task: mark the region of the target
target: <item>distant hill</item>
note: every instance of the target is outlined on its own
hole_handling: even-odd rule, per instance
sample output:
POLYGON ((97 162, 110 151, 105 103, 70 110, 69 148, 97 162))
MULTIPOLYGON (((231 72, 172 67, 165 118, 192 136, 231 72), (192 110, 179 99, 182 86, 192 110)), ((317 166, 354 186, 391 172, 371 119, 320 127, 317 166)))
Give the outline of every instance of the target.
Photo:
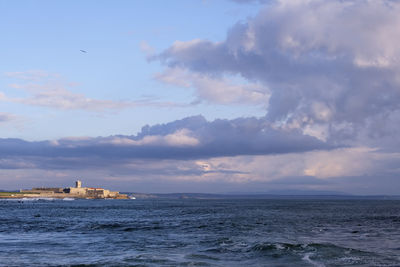
POLYGON ((337 191, 317 190, 269 190, 271 191, 257 192, 229 192, 225 194, 232 195, 282 195, 280 196, 289 195, 294 195, 298 196, 309 195, 352 195, 343 192, 337 191))
POLYGON ((268 193, 240 193, 238 192, 234 193, 218 194, 196 193, 154 193, 150 194, 142 193, 136 193, 124 192, 124 193, 133 195, 138 199, 399 199, 400 201, 400 196, 372 195, 365 196, 359 195, 351 195, 338 192, 318 191, 313 193, 309 191, 284 191, 285 193, 280 192, 268 193))

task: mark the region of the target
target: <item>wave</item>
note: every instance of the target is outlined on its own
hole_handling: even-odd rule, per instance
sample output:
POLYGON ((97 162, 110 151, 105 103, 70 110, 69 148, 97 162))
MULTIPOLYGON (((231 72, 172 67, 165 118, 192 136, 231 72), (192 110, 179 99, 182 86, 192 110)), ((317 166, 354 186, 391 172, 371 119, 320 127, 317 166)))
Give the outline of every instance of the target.
POLYGON ((379 215, 381 216, 370 216, 365 218, 368 220, 372 220, 383 221, 387 221, 400 222, 400 216, 392 215, 385 216, 379 215))
POLYGON ((303 261, 307 262, 312 265, 317 266, 326 266, 323 264, 315 261, 310 258, 311 257, 315 254, 313 253, 306 253, 302 259, 303 261))
POLYGON ((17 202, 22 200, 18 198, 17 198, 1 198, 0 201, 14 201, 17 202))
POLYGON ((361 265, 370 264, 374 262, 378 265, 390 260, 375 253, 337 245, 330 243, 273 243, 259 243, 250 247, 247 252, 260 253, 264 256, 267 256, 276 258, 291 257, 298 258, 300 257, 303 261, 315 266, 348 265, 361 265))
POLYGON ((54 198, 42 198, 38 197, 40 198, 23 198, 19 200, 24 201, 53 201, 58 200, 60 199, 54 198))
POLYGON ((51 201, 60 200, 56 198, 29 198, 23 197, 25 198, 4 198, 0 199, 0 201, 7 201, 20 202, 37 201, 51 201))
POLYGON ((72 201, 76 199, 74 198, 70 198, 68 197, 64 198, 60 198, 42 197, 37 197, 33 198, 29 197, 25 197, 23 198, 4 198, 0 199, 0 201, 13 201, 17 202, 28 201, 59 201, 63 200, 66 201, 72 201))
POLYGON ((329 243, 299 243, 295 244, 291 243, 282 243, 276 242, 278 243, 261 243, 253 245, 250 249, 252 251, 282 251, 280 250, 289 251, 314 251, 326 249, 324 250, 348 251, 357 251, 361 252, 363 251, 356 250, 351 248, 343 247, 329 243))
POLYGON ((159 225, 134 224, 136 225, 121 223, 96 223, 91 225, 88 227, 92 230, 112 230, 126 232, 139 231, 158 230, 163 229, 165 228, 159 225))

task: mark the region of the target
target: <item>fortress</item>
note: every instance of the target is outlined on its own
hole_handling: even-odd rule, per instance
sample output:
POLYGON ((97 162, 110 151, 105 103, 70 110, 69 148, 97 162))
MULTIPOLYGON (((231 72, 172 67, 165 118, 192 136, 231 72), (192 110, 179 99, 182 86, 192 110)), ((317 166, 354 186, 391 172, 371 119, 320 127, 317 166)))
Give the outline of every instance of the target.
POLYGON ((76 180, 75 187, 59 188, 53 188, 47 187, 33 188, 29 190, 20 190, 20 193, 25 197, 34 198, 38 197, 45 198, 74 198, 97 199, 103 199, 107 198, 116 199, 130 199, 126 194, 121 194, 116 191, 112 191, 102 188, 82 187, 82 183, 80 180, 76 180))

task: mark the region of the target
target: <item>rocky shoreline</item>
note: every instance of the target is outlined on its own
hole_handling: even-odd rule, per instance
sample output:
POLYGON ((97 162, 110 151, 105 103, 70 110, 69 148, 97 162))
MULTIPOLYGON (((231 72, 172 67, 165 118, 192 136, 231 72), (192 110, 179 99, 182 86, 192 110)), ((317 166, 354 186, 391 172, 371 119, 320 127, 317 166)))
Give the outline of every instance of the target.
POLYGON ((130 199, 129 195, 122 194, 112 197, 90 197, 79 195, 75 195, 62 193, 48 194, 23 194, 16 192, 8 192, 5 194, 0 194, 0 199, 19 199, 34 198, 38 198, 59 199, 66 199, 70 198, 77 199, 130 199))

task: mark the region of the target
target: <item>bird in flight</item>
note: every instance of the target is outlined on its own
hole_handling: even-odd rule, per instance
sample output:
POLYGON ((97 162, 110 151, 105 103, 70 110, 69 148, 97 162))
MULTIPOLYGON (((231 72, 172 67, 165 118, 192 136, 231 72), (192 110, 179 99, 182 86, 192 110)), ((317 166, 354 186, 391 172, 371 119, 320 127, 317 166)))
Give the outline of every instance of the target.
POLYGON ((83 50, 79 50, 82 51, 80 52, 87 53, 87 51, 83 50))

